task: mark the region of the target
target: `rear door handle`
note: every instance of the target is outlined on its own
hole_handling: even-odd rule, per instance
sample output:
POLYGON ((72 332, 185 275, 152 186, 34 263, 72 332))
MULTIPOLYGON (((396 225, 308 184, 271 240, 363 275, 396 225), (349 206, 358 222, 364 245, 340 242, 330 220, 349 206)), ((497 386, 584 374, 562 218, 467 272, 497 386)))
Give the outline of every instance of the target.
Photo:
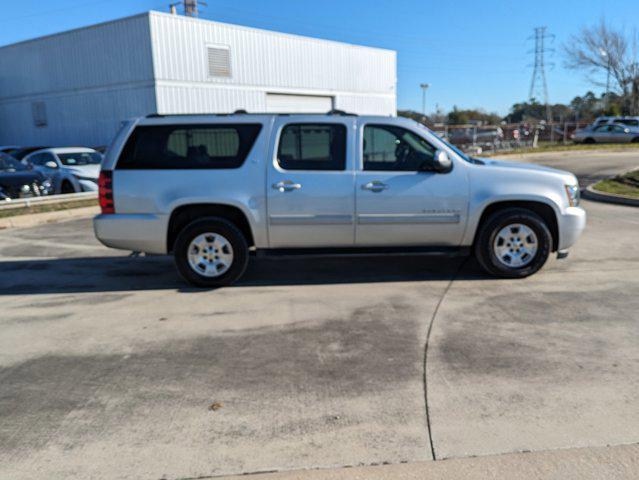
POLYGON ((299 183, 295 183, 289 180, 284 180, 286 181, 281 181, 276 183, 272 185, 272 188, 277 190, 281 192, 287 192, 291 191, 298 190, 303 186, 299 183))
POLYGON ((362 189, 372 191, 372 192, 377 193, 381 192, 390 188, 388 185, 380 181, 373 181, 362 185, 362 189))

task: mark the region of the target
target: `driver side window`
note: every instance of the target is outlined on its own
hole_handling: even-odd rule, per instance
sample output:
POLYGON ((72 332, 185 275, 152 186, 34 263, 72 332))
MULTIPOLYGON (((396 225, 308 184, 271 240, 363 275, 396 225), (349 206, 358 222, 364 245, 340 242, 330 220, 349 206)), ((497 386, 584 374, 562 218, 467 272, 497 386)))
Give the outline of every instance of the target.
POLYGON ((390 125, 368 125, 364 127, 363 148, 363 169, 370 171, 426 171, 431 170, 434 156, 436 149, 425 140, 412 132, 403 128, 390 125))

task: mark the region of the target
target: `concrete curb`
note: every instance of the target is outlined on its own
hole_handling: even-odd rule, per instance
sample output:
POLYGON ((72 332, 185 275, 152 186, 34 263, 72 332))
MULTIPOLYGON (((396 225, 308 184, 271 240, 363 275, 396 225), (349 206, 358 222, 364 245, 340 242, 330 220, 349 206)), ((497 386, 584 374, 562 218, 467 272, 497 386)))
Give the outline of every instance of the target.
POLYGON ((12 228, 26 228, 46 224, 90 217, 97 215, 100 211, 99 206, 75 208, 51 212, 17 215, 12 217, 0 218, 0 230, 12 228))
POLYGON ((623 205, 639 207, 639 199, 634 198, 622 195, 615 194, 602 192, 597 190, 591 185, 583 190, 582 194, 583 198, 596 201, 623 205))
POLYGON ((589 447, 522 453, 511 453, 486 456, 401 464, 270 473, 227 477, 197 477, 233 480, 253 479, 258 480, 449 480, 454 479, 475 480, 498 479, 521 480, 598 480, 602 479, 629 480, 636 480, 639 469, 639 444, 604 447, 589 447))

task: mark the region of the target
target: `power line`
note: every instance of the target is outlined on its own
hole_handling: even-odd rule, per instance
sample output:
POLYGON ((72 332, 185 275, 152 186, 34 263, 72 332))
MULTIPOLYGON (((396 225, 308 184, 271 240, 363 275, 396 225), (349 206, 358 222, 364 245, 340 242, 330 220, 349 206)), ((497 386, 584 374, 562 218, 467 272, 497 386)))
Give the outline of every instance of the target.
POLYGON ((542 99, 546 107, 546 117, 547 122, 552 122, 552 114, 549 102, 547 81, 546 76, 546 65, 545 58, 546 54, 555 50, 546 48, 546 40, 554 40, 555 36, 545 32, 547 27, 543 26, 534 28, 534 38, 535 42, 534 55, 534 64, 529 94, 529 98, 531 101, 536 98, 542 99))

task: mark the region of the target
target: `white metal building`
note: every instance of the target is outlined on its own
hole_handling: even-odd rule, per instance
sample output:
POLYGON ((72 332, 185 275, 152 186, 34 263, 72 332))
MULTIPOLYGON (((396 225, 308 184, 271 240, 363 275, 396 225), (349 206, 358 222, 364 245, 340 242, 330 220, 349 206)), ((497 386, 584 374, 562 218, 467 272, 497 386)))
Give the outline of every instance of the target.
POLYGON ((148 13, 0 47, 0 144, 102 145, 110 142, 122 120, 151 113, 226 113, 241 109, 251 112, 322 112, 338 109, 360 114, 396 115, 396 52, 298 36, 156 12, 148 13))

